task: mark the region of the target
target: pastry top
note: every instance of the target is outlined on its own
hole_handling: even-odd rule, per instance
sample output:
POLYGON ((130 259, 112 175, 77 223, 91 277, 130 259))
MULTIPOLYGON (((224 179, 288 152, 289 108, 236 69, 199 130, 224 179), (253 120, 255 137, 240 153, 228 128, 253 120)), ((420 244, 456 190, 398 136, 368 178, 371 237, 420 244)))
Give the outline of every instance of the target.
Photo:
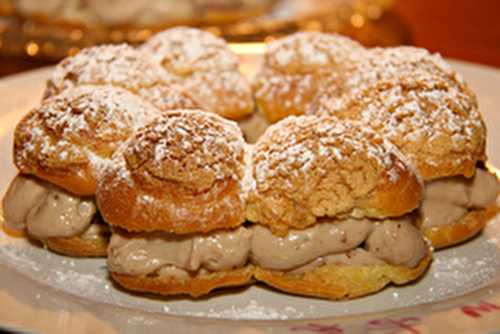
POLYGON ((99 184, 97 195, 98 205, 105 220, 112 225, 117 225, 131 231, 145 231, 160 230, 177 233, 207 232, 214 229, 240 225, 244 220, 244 198, 242 188, 244 173, 244 141, 240 130, 235 123, 223 119, 216 115, 197 111, 177 110, 166 113, 138 131, 105 172, 99 184))
POLYGON ((290 115, 300 115, 304 114, 317 94, 327 87, 338 87, 343 80, 344 70, 358 61, 365 54, 365 49, 357 43, 345 37, 334 34, 312 33, 298 33, 269 43, 262 65, 253 82, 253 87, 257 104, 269 122, 275 122, 290 115))
POLYGON ((140 96, 162 110, 168 110, 176 108, 194 108, 198 105, 189 94, 176 83, 176 78, 170 75, 143 53, 126 44, 110 45, 97 46, 84 49, 74 56, 66 58, 58 64, 47 82, 44 98, 56 95, 69 88, 81 85, 110 85, 123 88, 136 95, 140 96))
POLYGON ((242 178, 243 141, 241 132, 236 125, 210 114, 205 115, 200 111, 171 111, 165 117, 158 120, 141 129, 127 146, 123 153, 129 171, 134 179, 145 185, 155 187, 162 187, 163 183, 173 183, 178 187, 194 193, 202 193, 213 187, 216 182, 226 180, 238 180, 242 178))
POLYGON ((38 177, 54 183, 71 192, 81 195, 92 195, 95 190, 96 178, 115 152, 133 133, 138 127, 160 115, 160 111, 127 91, 109 86, 82 86, 66 90, 56 96, 47 99, 37 108, 28 113, 17 126, 14 135, 14 162, 22 173, 33 174, 38 177))
POLYGON ((212 34, 198 29, 185 27, 179 27, 166 30, 153 36, 142 46, 142 50, 150 54, 155 61, 160 64, 170 73, 177 76, 183 77, 191 75, 196 72, 214 71, 237 70, 238 66, 238 60, 235 54, 231 52, 226 41, 212 34))
POLYGON ((167 30, 155 35, 143 45, 141 49, 165 69, 169 75, 176 78, 193 97, 204 110, 210 111, 226 118, 238 120, 253 112, 253 101, 251 87, 245 76, 240 73, 238 68, 239 64, 237 56, 230 50, 226 41, 202 30, 184 27, 178 27, 167 30))
POLYGON ((447 63, 445 62, 439 54, 431 54, 426 50, 421 48, 405 46, 400 47, 367 49, 356 61, 345 65, 345 73, 343 77, 341 90, 332 90, 331 87, 326 87, 325 92, 321 92, 322 95, 342 94, 346 92, 353 93, 360 91, 377 88, 384 84, 389 84, 394 81, 404 80, 416 84, 424 80, 431 80, 435 77, 440 78, 452 84, 464 86, 463 89, 467 89, 465 82, 461 76, 447 63))
POLYGON ((248 195, 247 208, 247 219, 270 227, 276 234, 285 234, 289 228, 304 228, 313 224, 319 219, 325 217, 336 217, 341 218, 347 216, 380 218, 404 215, 418 206, 422 191, 421 182, 410 166, 395 147, 367 128, 356 122, 341 121, 333 117, 292 116, 271 126, 258 141, 255 146, 252 159, 252 171, 255 182, 248 195))
POLYGON ((360 56, 365 50, 360 44, 349 38, 340 35, 312 32, 303 32, 294 34, 284 38, 279 39, 268 44, 266 53, 264 57, 265 66, 272 68, 277 71, 285 73, 308 73, 322 71, 331 71, 337 68, 344 67, 360 56))
POLYGON ((354 72, 345 84, 352 87, 343 94, 325 94, 312 106, 308 113, 316 115, 335 115, 336 117, 359 120, 369 125, 396 145, 416 166, 425 181, 449 176, 462 175, 469 177, 473 175, 477 161, 485 159, 485 144, 486 132, 485 125, 479 112, 475 95, 459 76, 439 56, 430 54, 424 50, 406 47, 386 49, 374 49, 359 70, 354 72))

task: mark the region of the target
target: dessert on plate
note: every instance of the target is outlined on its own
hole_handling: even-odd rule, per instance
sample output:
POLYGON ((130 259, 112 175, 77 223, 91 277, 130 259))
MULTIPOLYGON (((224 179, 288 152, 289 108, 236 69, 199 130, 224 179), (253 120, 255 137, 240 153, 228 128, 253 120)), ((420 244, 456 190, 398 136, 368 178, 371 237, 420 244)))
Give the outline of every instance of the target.
POLYGON ((245 285, 252 282, 253 268, 248 262, 251 234, 243 225, 245 221, 244 163, 245 145, 241 131, 235 123, 202 111, 177 110, 166 113, 138 131, 104 172, 97 189, 97 204, 105 221, 112 226, 112 235, 108 251, 108 267, 114 280, 127 289, 165 294, 187 294, 197 297, 219 287, 245 285))
POLYGON ((72 256, 106 256, 109 275, 125 289, 167 295, 187 294, 195 298, 220 288, 249 285, 258 280, 284 292, 330 299, 354 298, 379 291, 389 284, 403 285, 422 277, 432 260, 432 246, 439 248, 453 245, 476 236, 495 212, 499 182, 485 167, 486 129, 471 88, 438 56, 421 49, 407 47, 366 49, 345 37, 316 33, 299 33, 271 43, 252 87, 240 71, 238 59, 224 40, 195 29, 180 27, 161 32, 138 49, 125 45, 91 47, 61 62, 48 79, 42 102, 20 120, 14 132, 14 162, 19 172, 2 200, 6 230, 24 231, 54 251, 72 256))

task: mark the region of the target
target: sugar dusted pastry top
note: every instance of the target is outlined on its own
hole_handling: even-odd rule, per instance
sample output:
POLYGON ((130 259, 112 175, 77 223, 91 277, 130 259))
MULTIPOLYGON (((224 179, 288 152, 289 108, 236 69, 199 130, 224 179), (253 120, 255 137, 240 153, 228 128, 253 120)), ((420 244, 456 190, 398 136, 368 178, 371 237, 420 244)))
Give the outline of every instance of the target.
POLYGON ((105 86, 97 88, 93 86, 81 86, 67 90, 56 96, 46 99, 40 106, 29 113, 17 125, 14 136, 14 162, 21 172, 31 174, 54 183, 70 191, 80 195, 89 195, 94 194, 96 179, 114 153, 134 132, 139 126, 143 125, 159 115, 160 111, 138 97, 122 89, 105 86))
POLYGON ((378 218, 403 215, 417 207, 421 196, 421 185, 416 175, 397 149, 372 131, 354 122, 340 121, 332 117, 292 116, 270 127, 255 145, 252 160, 252 171, 255 181, 254 188, 250 192, 247 204, 247 218, 251 221, 267 225, 275 232, 283 234, 290 228, 304 228, 315 223, 319 218, 348 216, 361 217, 365 216, 378 218))
POLYGON ((182 190, 197 193, 208 191, 216 182, 242 179, 243 175, 243 150, 244 144, 241 132, 235 124, 213 115, 205 114, 200 111, 170 111, 167 116, 142 128, 128 145, 123 154, 129 171, 134 180, 151 186, 160 185, 164 182, 173 183, 182 190))
POLYGON ((319 71, 331 71, 336 68, 343 67, 350 64, 353 60, 358 58, 365 50, 360 44, 346 37, 335 34, 301 32, 269 43, 264 59, 265 65, 277 71, 287 73, 309 73, 319 71))
POLYGON ((238 60, 235 54, 231 52, 225 40, 198 29, 183 27, 179 27, 166 30, 153 36, 142 46, 142 50, 149 53, 154 60, 165 68, 171 74, 183 77, 193 74, 195 72, 234 70, 238 69, 238 60))
POLYGON ((244 222, 244 200, 242 188, 244 173, 244 142, 241 132, 235 123, 223 119, 216 115, 198 111, 175 110, 167 113, 141 129, 128 143, 121 154, 117 155, 113 165, 108 168, 100 181, 97 193, 97 201, 102 214, 108 223, 119 226, 131 231, 144 231, 159 230, 177 233, 207 232, 214 229, 238 226, 244 222))
POLYGON ((298 33, 269 43, 265 54, 263 63, 254 80, 253 87, 257 104, 269 122, 275 122, 290 115, 299 115, 304 114, 317 94, 327 87, 338 87, 343 77, 345 68, 353 65, 364 53, 365 49, 357 43, 345 37, 334 34, 310 33, 298 33))
POLYGON ((176 78, 167 73, 146 55, 130 46, 125 44, 119 45, 107 45, 92 47, 83 50, 74 56, 65 59, 57 65, 47 83, 45 97, 53 96, 69 88, 81 85, 110 85, 125 89, 134 94, 140 96, 162 110, 168 110, 176 108, 194 108, 198 105, 189 94, 176 83, 176 78))
POLYGON ((198 103, 205 110, 213 112, 224 117, 237 120, 243 118, 253 112, 253 101, 251 87, 245 76, 240 73, 238 68, 239 64, 237 56, 230 50, 226 41, 202 30, 184 27, 177 27, 162 32, 155 35, 143 45, 141 49, 165 69, 168 74, 176 78, 193 96, 198 103))
POLYGON ((479 112, 475 95, 457 74, 437 55, 431 55, 425 50, 406 47, 400 48, 374 49, 346 81, 347 93, 338 95, 334 93, 324 95, 309 110, 309 114, 322 115, 329 114, 340 118, 357 119, 369 125, 393 142, 415 165, 425 180, 457 175, 471 176, 474 172, 477 160, 485 160, 485 142, 486 132, 485 125, 479 112))

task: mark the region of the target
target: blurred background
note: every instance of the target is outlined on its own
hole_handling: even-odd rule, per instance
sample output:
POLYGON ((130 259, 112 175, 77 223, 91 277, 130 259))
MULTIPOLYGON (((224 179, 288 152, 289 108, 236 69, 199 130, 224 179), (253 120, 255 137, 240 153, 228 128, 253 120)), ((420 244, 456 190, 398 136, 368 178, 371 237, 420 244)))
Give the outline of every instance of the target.
POLYGON ((203 28, 236 43, 261 42, 301 30, 338 32, 356 39, 368 46, 391 46, 405 44, 421 46, 448 57, 500 67, 500 0, 269 0, 0 0, 0 76, 6 75, 55 63, 66 56, 74 54, 82 48, 97 44, 126 42, 138 45, 156 31, 177 25, 189 25, 203 28))

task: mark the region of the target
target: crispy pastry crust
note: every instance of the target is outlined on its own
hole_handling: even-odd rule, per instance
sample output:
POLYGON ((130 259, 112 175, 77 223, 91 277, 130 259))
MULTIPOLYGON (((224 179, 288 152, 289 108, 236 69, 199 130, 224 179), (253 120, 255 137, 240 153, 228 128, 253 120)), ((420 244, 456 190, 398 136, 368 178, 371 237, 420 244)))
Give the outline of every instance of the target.
POLYGON ((446 225, 426 228, 422 228, 422 232, 425 236, 432 244, 434 248, 439 249, 455 245, 468 240, 480 233, 485 226, 487 222, 497 215, 500 209, 496 203, 495 203, 484 209, 476 210, 471 211, 460 220, 456 222, 446 225))
POLYGON ((215 272, 207 274, 201 274, 190 279, 181 281, 171 277, 151 276, 133 276, 112 272, 110 273, 112 278, 119 284, 129 290, 141 292, 147 292, 165 295, 173 295, 186 294, 195 298, 207 294, 212 290, 224 287, 244 286, 253 283, 253 276, 254 268, 251 264, 245 267, 223 272, 215 272))
POLYGON ((239 120, 252 113, 254 105, 251 87, 245 76, 238 69, 238 58, 230 49, 226 41, 202 30, 185 27, 176 27, 156 34, 141 46, 141 50, 162 66, 165 71, 179 82, 193 97, 197 104, 205 110, 213 112, 223 117, 235 120, 239 120))
POLYGON ((40 106, 29 113, 20 121, 15 129, 13 154, 15 163, 20 172, 33 175, 57 185, 75 194, 83 196, 93 195, 102 169, 112 156, 138 128, 159 115, 160 111, 136 96, 121 88, 89 86, 82 86, 65 90, 60 94, 44 101, 40 106))
POLYGON ((339 35, 307 32, 294 34, 270 43, 264 56, 263 64, 254 80, 253 87, 257 105, 271 124, 291 115, 303 115, 317 94, 327 87, 335 87, 340 86, 344 69, 355 63, 365 50, 360 44, 348 38, 339 35))
POLYGON ((380 291, 387 285, 391 283, 398 285, 402 285, 417 279, 425 272, 431 261, 432 256, 429 250, 429 254, 421 260, 417 267, 413 268, 394 266, 386 264, 382 265, 364 265, 354 266, 332 265, 325 265, 310 272, 299 274, 289 274, 260 268, 256 268, 254 277, 258 280, 265 283, 279 290, 294 294, 310 296, 333 300, 344 299, 351 299, 374 293, 380 291))
POLYGON ((179 110, 167 113, 139 131, 129 142, 122 155, 105 172, 99 183, 96 197, 98 206, 105 221, 112 225, 119 226, 129 231, 149 231, 158 230, 181 234, 199 232, 207 232, 215 229, 235 227, 243 223, 245 202, 243 194, 242 181, 244 174, 244 142, 241 132, 234 122, 227 121, 214 114, 200 111, 191 111, 179 110))
POLYGON ((107 257, 107 248, 109 241, 109 237, 101 236, 90 239, 84 239, 79 236, 75 236, 73 237, 54 237, 47 239, 44 243, 49 249, 55 252, 66 255, 76 257, 107 257))
POLYGON ((346 76, 343 90, 335 87, 321 94, 308 111, 312 115, 330 115, 343 119, 360 120, 390 140, 414 165, 425 182, 444 177, 461 175, 468 177, 473 176, 477 161, 485 161, 486 128, 478 108, 477 99, 474 93, 457 73, 438 55, 434 55, 423 49, 408 47, 375 48, 368 51, 362 61, 351 69, 352 73, 346 76))
POLYGON ((288 118, 270 127, 256 144, 253 156, 253 176, 257 182, 249 194, 247 202, 246 216, 248 220, 268 226, 276 234, 284 236, 289 228, 302 229, 312 225, 321 217, 338 217, 344 215, 359 217, 367 216, 377 219, 404 215, 417 207, 422 195, 422 184, 412 168, 392 145, 384 141, 374 132, 356 122, 342 121, 329 117, 300 116, 288 118))
POLYGON ((126 44, 119 45, 105 45, 86 48, 73 56, 66 58, 58 64, 47 82, 44 98, 55 96, 65 90, 83 85, 104 86, 111 86, 124 89, 152 104, 162 111, 180 108, 187 109, 195 109, 200 106, 193 98, 187 90, 180 85, 175 77, 169 75, 158 65, 142 52, 126 44))

